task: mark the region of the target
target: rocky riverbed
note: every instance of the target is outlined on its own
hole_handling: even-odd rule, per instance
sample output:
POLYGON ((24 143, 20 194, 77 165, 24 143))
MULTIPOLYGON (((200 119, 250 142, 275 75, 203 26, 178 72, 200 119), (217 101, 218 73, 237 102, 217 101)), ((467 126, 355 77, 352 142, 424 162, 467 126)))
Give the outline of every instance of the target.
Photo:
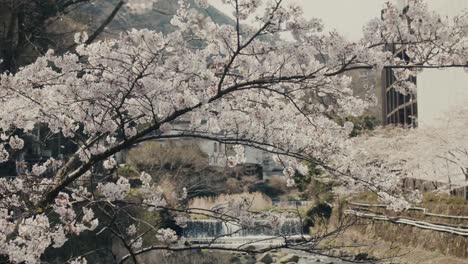
POLYGON ((323 256, 314 255, 306 253, 289 250, 277 250, 279 251, 274 251, 256 255, 257 256, 253 256, 246 254, 234 253, 229 263, 236 264, 291 264, 295 263, 302 264, 313 264, 317 263, 324 264, 337 264, 348 263, 341 260, 327 257, 323 256))

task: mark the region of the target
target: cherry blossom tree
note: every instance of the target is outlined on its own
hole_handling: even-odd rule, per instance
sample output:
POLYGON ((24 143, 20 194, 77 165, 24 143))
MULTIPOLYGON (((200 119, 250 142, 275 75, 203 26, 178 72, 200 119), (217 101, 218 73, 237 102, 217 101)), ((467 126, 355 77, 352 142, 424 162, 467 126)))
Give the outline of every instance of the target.
MULTIPOLYGON (((319 165, 331 176, 347 185, 372 188, 397 209, 407 206, 410 198, 399 191, 395 178, 383 167, 357 165, 351 154, 354 150, 348 138, 353 126, 346 122, 342 127, 335 121, 337 116, 359 115, 375 99, 355 97, 349 87, 351 79, 343 73, 358 69, 381 69, 386 66, 402 70, 400 81, 403 88, 407 77, 423 67, 463 67, 467 61, 466 29, 467 23, 466 14, 449 21, 431 12, 422 1, 414 0, 402 13, 390 3, 384 6, 381 18, 373 19, 365 28, 364 39, 352 43, 336 32, 323 32, 323 24, 317 19, 306 19, 301 8, 282 0, 223 0, 224 4, 232 9, 235 19, 234 25, 217 25, 206 15, 196 11, 187 1, 179 0, 180 8, 170 22, 178 28, 175 32, 164 34, 146 30, 129 30, 118 38, 90 43, 85 33, 77 35, 76 51, 57 56, 52 49, 35 62, 22 68, 15 74, 5 73, 0 76, 0 157, 2 162, 11 159, 25 146, 20 135, 30 132, 36 124, 43 124, 53 132, 75 141, 80 150, 63 160, 48 160, 19 175, 0 179, 0 255, 5 255, 13 263, 38 263, 46 248, 60 248, 70 237, 92 230, 111 233, 124 244, 129 253, 120 262, 130 259, 137 263, 137 256, 152 250, 184 250, 189 247, 177 243, 178 237, 172 229, 159 228, 133 216, 126 209, 134 207, 152 211, 167 209, 175 213, 181 226, 188 215, 196 213, 237 224, 242 227, 252 227, 254 215, 249 211, 248 202, 233 203, 224 208, 208 212, 202 212, 180 206, 173 201, 184 201, 188 194, 182 185, 175 194, 164 193, 146 172, 141 172, 139 186, 132 186, 127 178, 112 179, 112 171, 118 166, 114 155, 140 143, 156 139, 200 138, 236 145, 236 154, 228 159, 231 166, 243 162, 243 145, 274 153, 277 161, 284 166, 289 185, 294 184, 292 177, 296 170, 304 171, 304 161, 319 165), (408 59, 402 61, 383 48, 389 45, 408 51, 408 59), (142 239, 152 233, 159 243, 143 248, 142 239), (173 130, 173 123, 180 120, 190 121, 190 128, 173 130), (125 229, 115 220, 124 214, 130 221, 125 229), (135 225, 146 226, 145 230, 136 230, 135 225)), ((310 237, 302 236, 299 242, 284 237, 284 244, 278 247, 290 247, 310 252, 319 252, 318 241, 338 232, 332 231, 310 237)), ((273 229, 281 225, 281 217, 273 215, 270 222, 273 229)), ((75 258, 70 263, 84 263, 85 259, 75 258)), ((196 1, 204 9, 208 1, 196 1)))
POLYGON ((368 163, 375 163, 392 169, 398 178, 420 179, 428 182, 435 182, 439 184, 437 191, 448 192, 455 189, 467 186, 468 150, 466 139, 468 135, 468 124, 466 120, 468 109, 464 106, 457 106, 446 113, 434 124, 409 130, 393 127, 382 128, 363 135, 353 140, 356 159, 364 160, 368 163))

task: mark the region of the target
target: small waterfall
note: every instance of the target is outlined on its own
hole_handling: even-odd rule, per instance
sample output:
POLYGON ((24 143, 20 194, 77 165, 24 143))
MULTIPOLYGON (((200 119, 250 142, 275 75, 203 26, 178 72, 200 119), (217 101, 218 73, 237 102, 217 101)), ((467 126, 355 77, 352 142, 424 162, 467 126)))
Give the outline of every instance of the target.
POLYGON ((285 220, 283 226, 278 230, 273 230, 269 225, 268 221, 264 220, 255 220, 253 228, 243 229, 238 225, 234 223, 228 223, 216 220, 191 220, 187 222, 187 226, 183 231, 183 235, 188 238, 212 238, 222 236, 226 236, 239 238, 246 237, 257 237, 276 236, 280 235, 289 236, 301 235, 302 226, 299 219, 293 218, 285 220))

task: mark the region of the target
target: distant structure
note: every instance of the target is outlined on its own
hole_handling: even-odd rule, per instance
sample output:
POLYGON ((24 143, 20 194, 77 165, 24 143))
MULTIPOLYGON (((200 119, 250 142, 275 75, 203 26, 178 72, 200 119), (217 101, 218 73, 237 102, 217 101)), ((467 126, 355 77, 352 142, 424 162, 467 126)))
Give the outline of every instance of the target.
MULTIPOLYGON (((413 128, 417 126, 418 107, 417 102, 416 94, 404 94, 396 90, 393 85, 395 81, 394 73, 392 68, 384 68, 382 74, 382 120, 384 125, 393 125, 402 126, 406 128, 413 128)), ((388 46, 387 49, 403 60, 408 59, 404 50, 397 51, 394 46, 388 46)), ((417 85, 416 77, 410 77, 410 81, 417 85)))
MULTIPOLYGON (((413 128, 417 126, 417 120, 416 118, 418 113, 417 104, 417 99, 415 94, 404 94, 396 90, 393 85, 395 81, 395 78, 393 69, 385 67, 382 72, 382 89, 381 93, 382 105, 382 120, 383 125, 392 125, 401 126, 407 128, 413 128)), ((407 56, 404 50, 396 50, 395 45, 387 45, 385 49, 401 59, 407 62, 407 56)), ((396 6, 402 10, 408 4, 408 0, 396 0, 396 6)), ((416 84, 416 79, 412 78, 410 81, 416 84)))
MULTIPOLYGON (((252 147, 246 146, 245 149, 246 165, 251 165, 258 166, 260 170, 261 175, 263 180, 270 178, 274 176, 283 176, 283 168, 281 167, 273 161, 272 154, 252 147)), ((201 150, 209 156, 209 164, 213 166, 220 167, 225 167, 227 163, 227 157, 232 153, 231 145, 228 145, 212 141, 206 141, 197 141, 198 144, 201 150)))
MULTIPOLYGON (((283 176, 283 167, 273 161, 273 154, 253 147, 245 146, 244 145, 246 162, 237 166, 244 166, 247 171, 251 170, 252 174, 259 174, 263 180, 268 179, 274 176, 283 176), (252 170, 258 170, 254 173, 252 170)), ((234 155, 233 144, 223 144, 223 143, 207 139, 197 138, 184 138, 182 137, 176 140, 179 144, 194 143, 199 147, 201 151, 207 155, 209 165, 220 168, 221 169, 227 166, 227 158, 232 155, 234 155)), ((179 120, 179 121, 172 123, 173 131, 168 133, 176 134, 180 131, 188 131, 190 122, 188 121, 179 120)), ((122 157, 118 157, 119 161, 124 161, 126 154, 122 154, 122 157)), ((157 141, 165 142, 165 138, 157 141)))

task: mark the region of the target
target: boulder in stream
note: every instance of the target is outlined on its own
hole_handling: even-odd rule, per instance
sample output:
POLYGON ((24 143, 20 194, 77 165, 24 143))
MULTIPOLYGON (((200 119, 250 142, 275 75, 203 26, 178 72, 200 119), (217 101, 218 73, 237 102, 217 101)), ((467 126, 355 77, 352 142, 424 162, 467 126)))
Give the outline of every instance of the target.
POLYGON ((298 256, 294 254, 289 254, 285 256, 280 259, 280 263, 291 263, 289 262, 297 263, 299 260, 299 256, 298 256))
POLYGON ((263 254, 258 257, 257 260, 258 262, 266 264, 270 264, 273 263, 273 258, 271 254, 272 253, 267 252, 263 254))

